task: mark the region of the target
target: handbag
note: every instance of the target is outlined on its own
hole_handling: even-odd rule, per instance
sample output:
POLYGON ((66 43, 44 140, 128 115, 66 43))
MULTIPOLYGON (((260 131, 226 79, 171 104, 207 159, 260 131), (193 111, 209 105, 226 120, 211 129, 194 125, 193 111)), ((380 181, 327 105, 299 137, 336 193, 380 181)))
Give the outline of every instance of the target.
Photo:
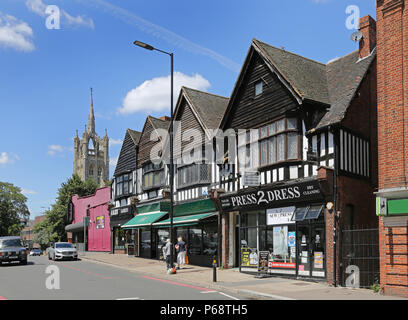
POLYGON ((189 262, 187 254, 186 253, 185 259, 185 263, 188 264, 189 264, 189 262))

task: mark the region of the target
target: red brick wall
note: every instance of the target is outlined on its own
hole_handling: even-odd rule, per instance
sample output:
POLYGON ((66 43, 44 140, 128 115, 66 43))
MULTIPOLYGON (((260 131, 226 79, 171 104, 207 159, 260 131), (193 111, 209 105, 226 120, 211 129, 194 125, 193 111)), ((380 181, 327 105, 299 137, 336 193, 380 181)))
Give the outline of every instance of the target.
MULTIPOLYGON (((377 39, 378 61, 378 131, 379 189, 407 187, 408 173, 408 112, 407 108, 408 88, 408 0, 377 0, 377 39)), ((380 233, 380 282, 382 289, 385 294, 408 296, 408 247, 407 228, 392 228, 384 227, 382 217, 379 221, 380 233)))

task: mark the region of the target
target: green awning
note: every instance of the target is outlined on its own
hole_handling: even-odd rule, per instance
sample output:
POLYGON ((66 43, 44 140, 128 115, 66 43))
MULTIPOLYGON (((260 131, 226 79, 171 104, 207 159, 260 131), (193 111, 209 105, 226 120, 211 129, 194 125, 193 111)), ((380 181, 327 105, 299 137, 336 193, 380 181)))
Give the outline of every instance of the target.
POLYGON ((136 211, 139 214, 151 213, 156 212, 168 212, 170 208, 170 202, 168 201, 160 201, 162 202, 151 203, 153 204, 148 204, 137 206, 136 211))
POLYGON ((200 200, 192 202, 181 204, 174 206, 173 217, 177 217, 191 215, 195 215, 203 213, 213 212, 217 211, 216 207, 211 199, 203 199, 205 200, 200 200))
POLYGON ((408 214, 408 199, 391 199, 387 201, 388 207, 388 215, 404 215, 408 214))
POLYGON ((154 213, 149 213, 139 214, 134 217, 123 225, 122 228, 125 229, 134 229, 151 226, 152 224, 168 213, 166 212, 152 212, 154 213))
MULTIPOLYGON (((205 213, 185 216, 173 217, 173 226, 177 226, 188 225, 197 224, 202 221, 201 220, 215 216, 217 216, 218 212, 208 212, 210 213, 205 213)), ((166 219, 155 223, 153 223, 153 227, 166 227, 170 226, 170 219, 166 219)))

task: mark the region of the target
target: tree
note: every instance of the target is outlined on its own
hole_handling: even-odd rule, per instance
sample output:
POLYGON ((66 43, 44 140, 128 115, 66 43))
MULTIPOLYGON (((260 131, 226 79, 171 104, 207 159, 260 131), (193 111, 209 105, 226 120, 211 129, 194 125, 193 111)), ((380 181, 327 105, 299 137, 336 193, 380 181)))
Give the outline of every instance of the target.
POLYGON ((66 241, 66 236, 65 227, 67 223, 66 219, 67 213, 68 205, 73 195, 76 194, 81 197, 93 194, 98 186, 93 180, 82 181, 78 175, 75 174, 65 182, 61 184, 61 186, 58 190, 58 195, 55 204, 52 205, 50 210, 45 213, 46 217, 43 222, 37 226, 34 231, 38 240, 42 240, 39 243, 49 242, 66 241))
POLYGON ((30 214, 28 208, 26 204, 27 198, 21 193, 21 189, 17 187, 10 183, 4 182, 0 182, 0 236, 19 235, 24 225, 24 221, 28 221, 30 214))

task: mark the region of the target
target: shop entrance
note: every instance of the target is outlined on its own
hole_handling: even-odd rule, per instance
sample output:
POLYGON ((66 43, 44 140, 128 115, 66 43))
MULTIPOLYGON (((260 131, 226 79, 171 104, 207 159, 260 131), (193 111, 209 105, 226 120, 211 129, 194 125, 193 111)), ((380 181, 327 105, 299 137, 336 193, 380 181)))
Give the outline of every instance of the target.
POLYGON ((310 221, 297 223, 297 230, 296 234, 297 244, 296 242, 298 261, 298 276, 303 277, 312 277, 325 278, 325 225, 321 223, 314 223, 310 221))

